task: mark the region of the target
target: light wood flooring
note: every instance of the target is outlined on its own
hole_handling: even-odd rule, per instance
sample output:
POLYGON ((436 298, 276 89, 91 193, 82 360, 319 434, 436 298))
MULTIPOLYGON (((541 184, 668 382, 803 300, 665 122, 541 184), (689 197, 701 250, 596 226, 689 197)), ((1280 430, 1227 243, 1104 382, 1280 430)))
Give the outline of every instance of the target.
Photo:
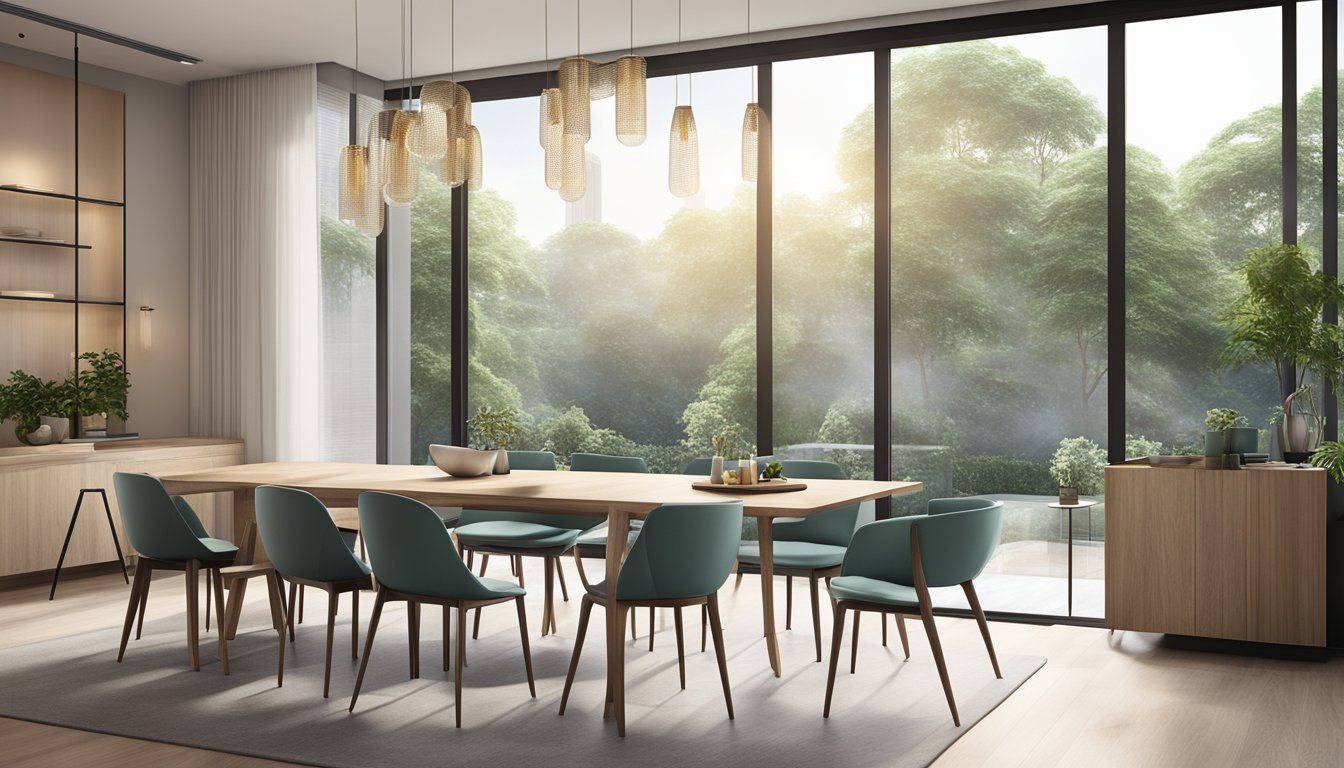
MULTIPOLYGON (((1076 627, 994 623, 991 628, 999 653, 1047 656, 1049 663, 1008 700, 963 736, 934 765, 938 766, 1338 766, 1344 759, 1344 660, 1325 663, 1275 660, 1169 649, 1156 636, 1076 627)), ((17 768, 52 766, 115 768, 119 766, 275 766, 281 763, 0 718, 0 764, 17 768)), ((121 625, 128 589, 115 575, 99 575, 63 581, 56 602, 48 602, 46 585, 0 591, 0 648, 101 628, 121 625)), ((179 576, 156 580, 146 619, 183 613, 179 576)), ((736 610, 758 611, 759 587, 750 576, 735 593, 730 579, 721 599, 736 602, 736 610)), ((974 622, 945 618, 938 621, 946 645, 955 637, 978 643, 974 622)), ((576 621, 577 603, 558 603, 557 616, 563 629, 576 621)), ((799 599, 793 632, 810 632, 805 599, 799 599)), ((265 613, 261 589, 248 594, 249 610, 265 613)), ((308 608, 308 619, 320 622, 320 599, 308 608)), ((579 584, 571 562, 564 563, 572 589, 579 584)), ((540 586, 541 573, 528 567, 528 584, 540 586)), ((500 562, 491 575, 508 577, 507 564, 500 562)), ((782 580, 776 590, 783 614, 782 580)))

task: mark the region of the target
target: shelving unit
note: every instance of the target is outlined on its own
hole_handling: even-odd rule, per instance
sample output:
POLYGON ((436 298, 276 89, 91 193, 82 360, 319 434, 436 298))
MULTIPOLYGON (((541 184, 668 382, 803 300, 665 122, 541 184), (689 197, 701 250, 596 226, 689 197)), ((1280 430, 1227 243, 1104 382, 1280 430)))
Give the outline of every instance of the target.
MULTIPOLYGON (((60 380, 68 375, 79 354, 108 348, 126 355, 125 94, 79 81, 79 48, 75 37, 70 76, 59 76, 0 62, 0 96, 13 115, 0 123, 0 225, 30 227, 43 237, 0 236, 0 290, 33 291, 52 295, 0 296, 0 373, 0 380, 17 368, 43 378, 60 380)), ((0 447, 17 443, 9 424, 0 429, 0 447)))

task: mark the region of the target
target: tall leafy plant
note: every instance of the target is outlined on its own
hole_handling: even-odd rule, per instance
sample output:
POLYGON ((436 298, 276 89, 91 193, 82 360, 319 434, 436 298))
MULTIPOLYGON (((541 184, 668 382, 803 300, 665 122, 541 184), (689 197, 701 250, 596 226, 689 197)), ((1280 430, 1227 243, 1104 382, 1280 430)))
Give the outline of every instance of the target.
POLYGON ((78 360, 88 365, 77 373, 76 403, 81 414, 85 416, 103 413, 125 420, 129 418, 127 407, 128 392, 130 385, 122 354, 105 348, 102 352, 84 352, 78 360))

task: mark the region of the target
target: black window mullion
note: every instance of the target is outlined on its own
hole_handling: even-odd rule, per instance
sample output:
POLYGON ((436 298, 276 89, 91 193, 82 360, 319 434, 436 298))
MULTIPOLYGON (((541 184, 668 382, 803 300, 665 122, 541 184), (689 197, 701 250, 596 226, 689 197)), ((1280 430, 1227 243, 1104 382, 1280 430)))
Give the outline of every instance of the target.
POLYGON ((468 331, 467 248, 468 193, 463 184, 452 189, 450 222, 451 230, 451 319, 450 342, 451 439, 454 445, 465 446, 467 442, 467 409, 468 331))
POLYGON ((757 66, 758 102, 764 118, 758 141, 758 169, 756 211, 756 316, 757 450, 760 455, 772 455, 775 449, 773 427, 774 405, 773 386, 773 188, 772 119, 772 66, 768 63, 757 66))
POLYGON ((1108 458, 1111 463, 1122 463, 1125 459, 1126 402, 1125 355, 1126 330, 1125 326, 1126 290, 1125 258, 1126 240, 1126 93, 1125 89, 1126 29, 1124 22, 1113 22, 1108 25, 1108 123, 1107 134, 1108 146, 1107 193, 1108 197, 1107 276, 1107 378, 1108 458))
MULTIPOLYGON (((891 50, 885 49, 874 53, 874 218, 874 445, 874 479, 891 480, 892 448, 892 373, 891 194, 891 50)), ((891 499, 885 496, 877 502, 877 517, 883 520, 891 515, 891 499)))

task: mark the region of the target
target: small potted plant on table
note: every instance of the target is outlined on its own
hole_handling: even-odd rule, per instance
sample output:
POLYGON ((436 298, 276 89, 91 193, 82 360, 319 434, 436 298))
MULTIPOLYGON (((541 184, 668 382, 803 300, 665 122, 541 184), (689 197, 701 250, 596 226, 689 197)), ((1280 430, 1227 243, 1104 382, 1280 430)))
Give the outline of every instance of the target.
POLYGON ((515 447, 524 435, 524 430, 520 423, 520 412, 513 407, 494 408, 482 405, 468 422, 468 426, 472 434, 472 442, 477 449, 497 451, 494 474, 506 474, 510 471, 508 462, 507 451, 515 447))
POLYGON ((88 364, 86 368, 77 372, 75 379, 75 403, 81 416, 81 429, 86 436, 91 435, 106 434, 108 417, 116 417, 123 422, 129 418, 127 403, 130 384, 122 354, 105 348, 102 352, 87 352, 80 355, 78 361, 88 364))
POLYGON ((1053 457, 1049 469, 1051 475, 1059 484, 1059 503, 1064 504, 1077 504, 1081 495, 1094 495, 1102 492, 1104 483, 1104 469, 1107 459, 1105 451, 1094 441, 1081 437, 1063 439, 1053 457))

